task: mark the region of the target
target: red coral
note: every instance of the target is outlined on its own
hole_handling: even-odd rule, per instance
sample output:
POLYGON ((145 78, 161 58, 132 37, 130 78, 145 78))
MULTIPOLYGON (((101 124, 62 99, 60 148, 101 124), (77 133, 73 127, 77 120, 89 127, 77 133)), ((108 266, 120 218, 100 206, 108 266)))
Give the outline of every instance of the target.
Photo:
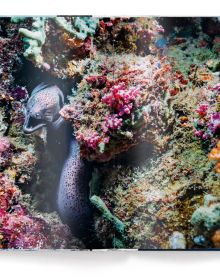
POLYGON ((208 108, 208 104, 201 104, 197 110, 195 111, 200 115, 198 116, 203 117, 207 114, 208 108))
POLYGON ((104 76, 99 75, 101 76, 95 75, 91 75, 93 76, 88 76, 86 79, 87 82, 94 87, 100 88, 104 86, 106 84, 107 78, 108 77, 104 76))
POLYGON ((0 173, 0 248, 8 249, 9 248, 20 249, 18 248, 26 249, 49 248, 64 248, 67 244, 67 240, 70 236, 70 233, 67 227, 63 225, 58 221, 52 221, 48 222, 42 218, 34 217, 28 210, 21 202, 21 194, 17 187, 11 183, 7 177, 0 173))

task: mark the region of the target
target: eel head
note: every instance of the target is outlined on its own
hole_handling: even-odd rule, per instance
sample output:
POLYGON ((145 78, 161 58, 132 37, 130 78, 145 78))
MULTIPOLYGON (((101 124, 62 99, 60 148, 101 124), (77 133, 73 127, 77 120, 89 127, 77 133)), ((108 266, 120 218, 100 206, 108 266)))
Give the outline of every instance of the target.
POLYGON ((40 84, 33 90, 27 104, 25 112, 25 119, 24 123, 23 128, 24 133, 30 134, 36 131, 41 128, 54 123, 56 124, 60 118, 59 112, 64 104, 64 97, 62 92, 56 85, 50 86, 44 84, 40 84))

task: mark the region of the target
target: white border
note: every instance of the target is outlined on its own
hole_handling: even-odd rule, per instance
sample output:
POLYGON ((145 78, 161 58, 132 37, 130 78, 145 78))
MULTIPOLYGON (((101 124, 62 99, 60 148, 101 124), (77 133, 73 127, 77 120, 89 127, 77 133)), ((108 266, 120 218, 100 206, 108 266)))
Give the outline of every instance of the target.
POLYGON ((89 15, 100 16, 104 15, 109 16, 119 16, 123 15, 130 16, 142 16, 140 15, 149 16, 220 16, 219 0, 166 0, 113 0, 40 0, 36 1, 24 0, 1 0, 0 7, 0 15, 51 15, 89 15))

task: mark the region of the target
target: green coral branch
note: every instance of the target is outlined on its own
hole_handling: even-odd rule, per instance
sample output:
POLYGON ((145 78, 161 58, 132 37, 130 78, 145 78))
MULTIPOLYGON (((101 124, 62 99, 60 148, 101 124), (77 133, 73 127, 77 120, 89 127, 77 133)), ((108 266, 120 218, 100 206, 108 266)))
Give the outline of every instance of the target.
MULTIPOLYGON (((116 217, 111 213, 103 201, 98 195, 101 185, 101 175, 97 168, 95 168, 92 174, 92 177, 89 184, 90 190, 90 200, 94 207, 96 207, 102 214, 103 218, 111 222, 114 226, 117 231, 122 234, 123 232, 124 234, 125 226, 117 217, 116 217)), ((120 246, 119 245, 120 241, 121 242, 119 238, 118 240, 117 238, 117 243, 115 238, 115 243, 113 239, 114 247, 120 246)))
POLYGON ((92 35, 94 34, 99 20, 95 18, 87 17, 72 17, 72 19, 73 23, 69 22, 63 17, 54 17, 54 20, 59 27, 63 29, 70 34, 73 35, 79 39, 84 40, 88 35, 92 35))
MULTIPOLYGON (((33 17, 32 30, 29 30, 25 28, 19 28, 19 34, 24 37, 24 41, 27 46, 24 53, 24 56, 35 64, 40 67, 49 68, 50 66, 44 62, 42 51, 42 47, 45 43, 46 39, 45 24, 47 19, 51 19, 62 29, 77 38, 83 40, 88 36, 94 34, 96 30, 99 20, 98 18, 88 17, 72 17, 72 22, 67 21, 64 17, 33 17)), ((22 17, 12 17, 11 20, 12 23, 17 23, 25 21, 28 18, 22 17)))
MULTIPOLYGON (((45 66, 43 57, 42 52, 42 47, 44 44, 46 39, 45 26, 45 17, 33 17, 33 22, 32 24, 33 30, 29 30, 25 28, 20 28, 19 30, 19 34, 23 37, 27 47, 26 48, 24 54, 25 57, 35 63, 39 66, 45 66)), ((14 22, 18 23, 20 21, 24 21, 24 18, 12 18, 11 21, 14 22)))
POLYGON ((90 17, 75 17, 74 20, 74 24, 77 29, 78 27, 79 32, 85 36, 92 35, 95 33, 97 26, 99 22, 99 20, 98 18, 90 17))
POLYGON ((44 32, 40 31, 30 31, 24 28, 20 28, 19 30, 19 34, 23 36, 24 37, 28 38, 30 40, 36 40, 38 45, 41 46, 45 43, 45 37, 46 37, 44 32))
POLYGON ((121 249, 125 248, 125 246, 122 240, 121 240, 116 237, 114 237, 112 243, 113 248, 121 249))
POLYGON ((93 195, 90 199, 91 203, 102 213, 103 218, 112 223, 117 231, 120 233, 123 233, 125 229, 125 226, 123 222, 121 221, 111 213, 101 198, 95 195, 93 195))
POLYGON ((13 23, 17 23, 24 22, 27 18, 28 17, 18 16, 13 16, 15 17, 11 17, 11 22, 13 23))

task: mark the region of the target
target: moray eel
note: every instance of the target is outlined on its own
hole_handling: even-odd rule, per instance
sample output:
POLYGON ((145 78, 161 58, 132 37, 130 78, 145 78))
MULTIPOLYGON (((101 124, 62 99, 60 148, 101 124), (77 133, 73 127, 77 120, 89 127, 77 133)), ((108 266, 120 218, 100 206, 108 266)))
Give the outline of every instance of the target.
POLYGON ((82 238, 88 231, 91 226, 91 221, 92 217, 91 212, 89 197, 89 183, 91 176, 90 168, 80 157, 80 153, 79 146, 77 141, 71 141, 70 146, 69 153, 66 160, 65 160, 61 174, 59 187, 58 194, 58 205, 59 213, 63 221, 64 221, 70 225, 76 235, 82 238))
POLYGON ((23 128, 24 133, 29 134, 34 132, 43 127, 47 127, 47 138, 50 138, 50 144, 56 146, 53 150, 55 155, 61 162, 60 176, 57 194, 57 210, 63 222, 69 225, 74 235, 83 239, 84 236, 88 235, 88 231, 91 226, 92 214, 89 198, 89 181, 91 177, 90 166, 80 158, 80 151, 78 143, 72 134, 71 131, 66 129, 65 122, 59 114, 60 110, 64 104, 64 97, 62 92, 56 85, 50 86, 44 84, 40 84, 33 91, 27 103, 23 128), (65 136, 68 139, 63 146, 59 144, 65 136), (58 156, 59 151, 64 154, 64 158, 62 161, 58 156), (58 142, 58 146, 53 143, 58 142), (61 141, 56 140, 59 138, 61 141))
POLYGON ((23 127, 23 131, 27 134, 33 133, 35 131, 45 126, 50 123, 55 125, 59 117, 59 111, 64 103, 64 97, 62 91, 56 86, 50 86, 43 84, 41 84, 32 91, 31 96, 28 101, 26 108, 25 117, 25 121, 23 127))

